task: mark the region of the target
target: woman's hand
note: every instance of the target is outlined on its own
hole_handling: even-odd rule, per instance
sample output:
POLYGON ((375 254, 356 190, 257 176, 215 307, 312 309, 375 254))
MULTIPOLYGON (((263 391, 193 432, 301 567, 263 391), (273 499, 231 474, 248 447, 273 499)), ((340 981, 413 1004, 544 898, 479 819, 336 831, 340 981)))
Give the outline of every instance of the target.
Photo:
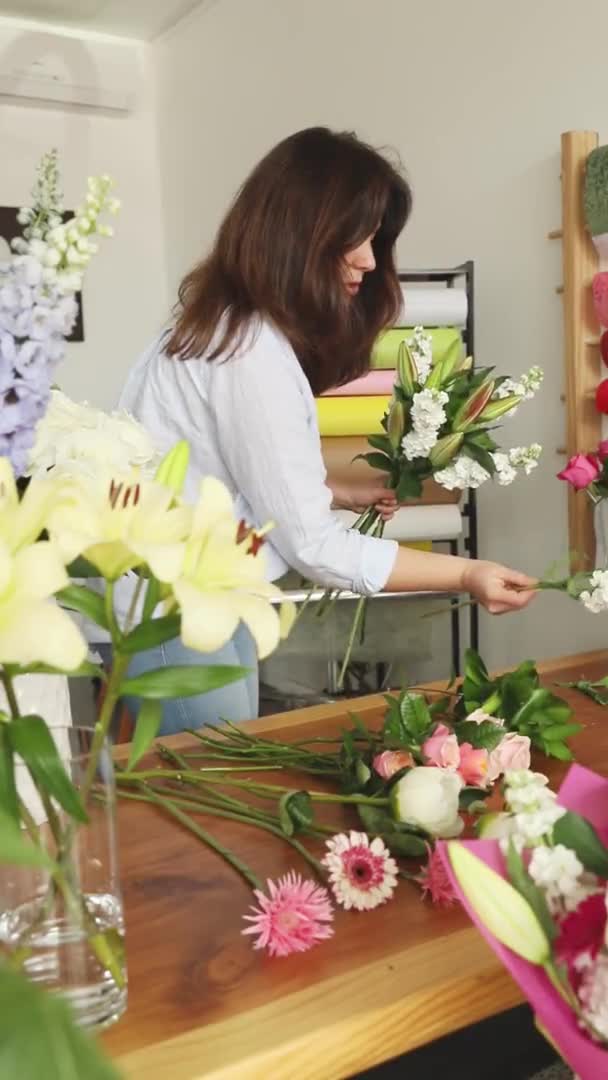
POLYGON ((482 604, 492 614, 501 614, 526 607, 535 596, 536 580, 518 571, 514 571, 496 563, 480 560, 471 560, 463 571, 463 588, 482 604))
POLYGON ((360 514, 371 506, 375 508, 385 522, 390 520, 394 515, 398 507, 394 491, 386 489, 381 479, 349 487, 338 487, 331 485, 334 508, 348 510, 360 514))

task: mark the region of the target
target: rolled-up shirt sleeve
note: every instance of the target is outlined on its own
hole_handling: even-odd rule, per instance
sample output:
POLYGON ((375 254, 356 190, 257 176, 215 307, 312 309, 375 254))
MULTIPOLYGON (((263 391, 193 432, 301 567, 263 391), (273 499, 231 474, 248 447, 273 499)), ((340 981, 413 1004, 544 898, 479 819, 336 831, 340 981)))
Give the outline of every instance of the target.
POLYGON ((367 596, 383 590, 393 567, 398 549, 397 541, 365 536, 343 525, 331 510, 332 494, 328 487, 312 394, 296 358, 288 343, 267 326, 263 326, 252 344, 231 360, 214 362, 208 388, 209 402, 216 426, 219 449, 236 488, 250 506, 258 526, 273 521, 272 543, 287 564, 317 584, 350 590, 367 596))

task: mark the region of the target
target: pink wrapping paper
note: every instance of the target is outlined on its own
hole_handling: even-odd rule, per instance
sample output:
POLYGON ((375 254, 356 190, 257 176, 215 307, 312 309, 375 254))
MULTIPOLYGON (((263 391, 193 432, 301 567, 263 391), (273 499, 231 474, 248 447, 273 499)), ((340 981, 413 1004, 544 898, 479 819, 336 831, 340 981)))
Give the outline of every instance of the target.
MULTIPOLYGON (((464 896, 453 873, 445 842, 439 842, 438 846, 454 887, 469 917, 522 990, 539 1021, 576 1075, 582 1080, 600 1080, 608 1075, 608 1052, 595 1045, 579 1028, 574 1015, 550 982, 543 969, 529 963, 503 945, 484 927, 464 896)), ((604 842, 608 828, 608 781, 581 766, 572 765, 559 791, 559 802, 568 809, 586 817, 603 835, 604 842)), ((497 841, 487 840, 461 841, 467 848, 493 870, 506 878, 504 859, 497 841)))
POLYGON ((341 396, 391 395, 395 381, 396 375, 394 370, 371 370, 365 375, 342 386, 328 390, 322 396, 334 397, 341 396))

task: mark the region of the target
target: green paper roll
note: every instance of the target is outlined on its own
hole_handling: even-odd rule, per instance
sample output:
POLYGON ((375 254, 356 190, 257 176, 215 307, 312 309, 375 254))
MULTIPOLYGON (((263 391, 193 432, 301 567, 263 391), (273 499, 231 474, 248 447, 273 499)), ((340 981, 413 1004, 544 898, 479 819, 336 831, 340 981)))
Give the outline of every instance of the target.
MULTIPOLYGON (((371 369, 396 369, 398 348, 401 341, 410 339, 413 335, 413 328, 396 328, 387 331, 378 338, 372 352, 371 369)), ((433 357, 435 361, 441 360, 453 343, 462 339, 459 330, 451 327, 430 329, 426 332, 432 341, 433 357)))
POLYGON ((367 396, 343 397, 332 398, 328 397, 317 399, 316 403, 319 428, 321 436, 348 436, 380 434, 384 431, 381 422, 390 401, 390 396, 367 396))

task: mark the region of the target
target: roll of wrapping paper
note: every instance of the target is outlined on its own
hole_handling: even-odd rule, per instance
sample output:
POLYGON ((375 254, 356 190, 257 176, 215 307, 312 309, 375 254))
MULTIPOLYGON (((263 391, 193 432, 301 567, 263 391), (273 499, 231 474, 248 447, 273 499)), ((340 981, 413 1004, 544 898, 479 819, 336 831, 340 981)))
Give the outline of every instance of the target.
MULTIPOLYGON (((396 369, 398 350, 401 341, 410 339, 413 334, 413 328, 396 328, 385 332, 379 337, 372 352, 371 363, 371 369, 396 369)), ((453 343, 462 339, 460 331, 452 326, 425 331, 431 339, 434 362, 441 360, 453 343)))
POLYGON ((372 395, 368 396, 344 397, 323 397, 316 400, 319 428, 321 436, 344 436, 380 434, 384 431, 381 422, 390 401, 390 396, 385 395, 379 396, 372 395))
POLYGON ((438 327, 451 326, 464 327, 467 321, 468 307, 467 295, 465 289, 427 286, 418 286, 411 283, 402 283, 401 288, 403 300, 398 324, 411 326, 422 325, 426 327, 438 327))
POLYGON ((392 395, 395 378, 394 370, 371 370, 365 375, 340 387, 328 390, 321 396, 330 397, 380 395, 392 395))
MULTIPOLYGON (((364 460, 353 460, 357 455, 369 452, 373 449, 363 435, 352 437, 323 437, 321 441, 322 453, 327 473, 327 478, 330 484, 355 488, 377 480, 381 474, 364 460)), ((449 491, 441 487, 431 479, 424 482, 421 498, 408 500, 407 505, 441 505, 457 503, 461 495, 460 491, 449 491)))

